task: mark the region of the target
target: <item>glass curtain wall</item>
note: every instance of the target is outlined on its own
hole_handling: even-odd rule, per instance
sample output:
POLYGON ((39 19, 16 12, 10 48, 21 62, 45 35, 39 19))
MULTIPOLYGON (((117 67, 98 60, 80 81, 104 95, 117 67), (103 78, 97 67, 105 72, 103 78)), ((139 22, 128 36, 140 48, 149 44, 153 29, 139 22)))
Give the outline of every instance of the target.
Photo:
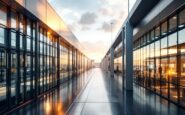
MULTIPOLYGON (((0 1, 0 113, 24 103, 32 98, 33 98, 56 86, 59 79, 61 83, 62 82, 68 79, 69 73, 71 74, 75 69, 82 70, 82 63, 82 56, 78 50, 72 51, 73 50, 68 48, 73 46, 67 42, 66 44, 62 39, 59 43, 59 39, 54 31, 52 34, 52 30, 43 24, 35 18, 32 19, 21 13, 15 9, 8 7, 0 1), (58 68, 60 71, 60 76, 57 76, 58 68)), ((88 58, 85 59, 89 60, 88 58)))
POLYGON ((1 14, 0 21, 0 107, 4 109, 8 108, 6 107, 7 105, 7 81, 6 83, 7 79, 7 68, 6 53, 5 44, 6 46, 5 42, 6 38, 5 32, 6 34, 7 18, 7 12, 6 8, 1 5, 0 6, 0 16, 1 14))
POLYGON ((61 70, 60 68, 60 74, 61 76, 60 77, 62 81, 66 81, 68 76, 68 48, 64 45, 60 45, 60 66, 61 70))
POLYGON ((165 20, 159 25, 155 27, 150 31, 145 34, 141 38, 134 42, 134 60, 134 80, 136 83, 141 85, 167 98, 172 101, 185 107, 185 90, 184 86, 185 82, 184 71, 185 63, 184 65, 185 59, 184 52, 185 44, 184 46, 185 40, 185 10, 181 10, 181 11, 169 17, 165 20), (147 40, 142 40, 145 39, 147 40))

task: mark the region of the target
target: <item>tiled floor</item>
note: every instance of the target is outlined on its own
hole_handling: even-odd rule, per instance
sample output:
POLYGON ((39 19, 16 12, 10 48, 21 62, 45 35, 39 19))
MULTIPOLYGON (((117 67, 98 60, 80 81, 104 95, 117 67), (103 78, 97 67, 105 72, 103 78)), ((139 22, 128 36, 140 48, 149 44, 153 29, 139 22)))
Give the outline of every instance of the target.
POLYGON ((109 77, 108 73, 104 73, 99 69, 95 69, 94 74, 91 80, 87 86, 84 91, 82 91, 80 95, 76 98, 68 112, 69 115, 185 115, 185 110, 169 102, 155 94, 148 91, 141 87, 134 85, 134 91, 132 92, 126 91, 122 91, 122 88, 120 76, 114 76, 114 78, 109 77))
POLYGON ((109 77, 108 73, 104 73, 98 68, 97 68, 90 71, 79 78, 65 84, 55 91, 33 103, 26 106, 15 112, 10 113, 13 114, 34 115, 36 114, 41 115, 39 114, 45 115, 43 114, 50 115, 61 115, 65 114, 74 115, 185 115, 185 110, 181 108, 150 92, 139 86, 134 86, 134 91, 132 92, 126 91, 122 91, 121 78, 118 76, 114 76, 114 78, 109 77), (89 81, 86 79, 89 78, 91 79, 89 81), (88 81, 86 86, 85 83, 87 82, 88 81))

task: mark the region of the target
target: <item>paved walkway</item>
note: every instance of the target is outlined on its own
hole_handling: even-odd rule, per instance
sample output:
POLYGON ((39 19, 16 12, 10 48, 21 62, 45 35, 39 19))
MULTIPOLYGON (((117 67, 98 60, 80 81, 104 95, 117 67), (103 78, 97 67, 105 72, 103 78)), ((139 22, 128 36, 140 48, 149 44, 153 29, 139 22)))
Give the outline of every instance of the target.
POLYGON ((122 76, 114 76, 114 78, 109 77, 108 73, 104 73, 99 69, 98 68, 94 70, 94 73, 90 81, 87 86, 74 101, 68 112, 69 115, 185 115, 185 110, 181 108, 180 108, 164 99, 153 93, 139 86, 134 86, 134 91, 132 92, 126 91, 122 91, 122 79, 119 78, 122 76))
POLYGON ((87 86, 75 100, 72 105, 68 113, 68 114, 73 115, 118 115, 122 113, 121 102, 122 93, 118 87, 116 87, 117 85, 114 79, 104 75, 101 70, 97 68, 97 69, 94 70, 94 73, 90 81, 87 86))
POLYGON ((185 110, 173 104, 153 93, 139 86, 134 85, 134 91, 132 92, 122 90, 122 82, 121 76, 114 76, 113 78, 109 77, 109 74, 102 72, 100 68, 95 68, 85 73, 81 76, 76 77, 72 80, 64 84, 60 87, 48 94, 34 102, 18 110, 9 114, 15 115, 13 114, 20 115, 62 115, 66 114, 71 115, 185 115, 185 110))

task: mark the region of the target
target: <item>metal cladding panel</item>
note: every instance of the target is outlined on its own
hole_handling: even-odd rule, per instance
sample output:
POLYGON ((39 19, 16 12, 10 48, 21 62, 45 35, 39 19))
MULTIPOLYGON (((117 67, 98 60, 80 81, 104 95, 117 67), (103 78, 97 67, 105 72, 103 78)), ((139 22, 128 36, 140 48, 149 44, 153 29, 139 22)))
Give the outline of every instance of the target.
POLYGON ((75 36, 67 26, 62 19, 50 5, 47 1, 48 0, 14 0, 17 2, 33 14, 39 19, 46 24, 53 30, 57 33, 62 37, 76 48, 82 51, 84 50, 80 43, 75 36))
POLYGON ((150 28, 154 25, 151 25, 151 27, 147 26, 146 28, 146 24, 147 25, 155 18, 157 18, 158 21, 156 22, 160 22, 160 21, 163 17, 158 16, 163 10, 171 4, 174 0, 162 0, 149 12, 143 19, 134 29, 133 36, 137 38, 145 32, 143 28, 148 31, 150 29, 152 29, 150 28))
POLYGON ((55 32, 59 33, 61 29, 63 29, 67 31, 67 29, 66 29, 64 25, 64 27, 60 27, 60 21, 61 19, 60 18, 49 4, 47 4, 47 12, 46 10, 47 17, 46 15, 47 23, 46 24, 51 28, 54 30, 55 30, 55 32))
POLYGON ((25 7, 25 0, 14 0, 17 2, 24 7, 25 7))
POLYGON ((35 15, 35 16, 41 20, 45 23, 46 23, 46 4, 47 4, 46 0, 26 0, 26 4, 25 2, 26 6, 25 8, 35 15))

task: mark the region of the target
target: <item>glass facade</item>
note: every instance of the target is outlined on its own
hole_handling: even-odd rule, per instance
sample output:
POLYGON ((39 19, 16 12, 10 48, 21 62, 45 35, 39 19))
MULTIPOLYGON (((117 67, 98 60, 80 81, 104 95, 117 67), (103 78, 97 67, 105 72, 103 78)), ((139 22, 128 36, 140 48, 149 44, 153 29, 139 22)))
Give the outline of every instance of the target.
POLYGON ((133 54, 134 58, 134 79, 135 83, 136 83, 166 98, 167 98, 175 103, 180 104, 180 105, 185 107, 185 85, 184 87, 185 81, 184 71, 185 63, 184 65, 185 59, 184 52, 185 52, 184 48, 185 48, 184 44, 185 42, 185 16, 184 14, 185 10, 181 10, 181 11, 172 16, 168 17, 168 18, 153 29, 142 36, 147 36, 149 40, 145 41, 146 40, 142 40, 143 37, 134 42, 134 50, 133 54))
POLYGON ((114 72, 117 73, 122 73, 122 57, 117 57, 119 58, 115 58, 114 61, 114 72))
POLYGON ((122 52, 122 42, 115 48, 114 53, 115 51, 114 62, 114 73, 122 75, 120 74, 123 72, 122 65, 122 54, 121 56, 122 52))
MULTIPOLYGON (((4 4, 0 2, 0 113, 11 109, 32 99, 57 86, 65 81, 70 77, 74 77, 72 73, 76 72, 81 69, 83 63, 82 57, 89 61, 89 59, 76 49, 70 44, 66 41, 64 42, 63 38, 58 35, 54 32, 51 29, 41 22, 30 18, 23 14, 17 11, 13 11, 16 9, 8 9, 4 4), (81 65, 78 69, 77 65, 81 65)), ((89 66, 86 70, 90 68, 90 62, 89 66)))

